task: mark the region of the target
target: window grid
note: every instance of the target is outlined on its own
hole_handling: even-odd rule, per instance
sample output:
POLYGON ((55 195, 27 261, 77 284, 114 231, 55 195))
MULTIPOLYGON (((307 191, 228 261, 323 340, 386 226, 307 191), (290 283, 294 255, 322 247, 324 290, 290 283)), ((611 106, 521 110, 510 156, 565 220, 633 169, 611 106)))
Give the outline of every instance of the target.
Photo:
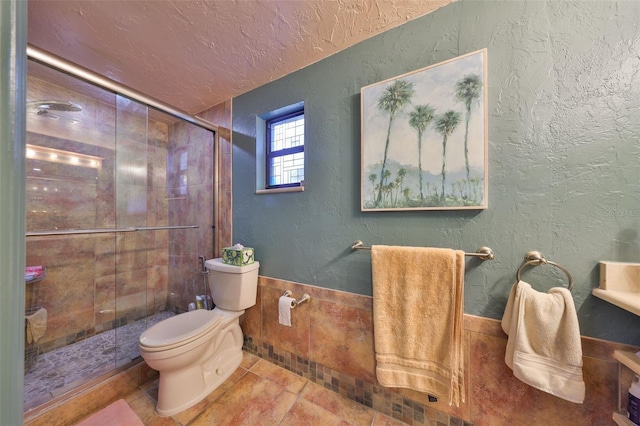
POLYGON ((271 150, 273 152, 297 146, 304 145, 304 117, 296 117, 283 122, 272 125, 271 150))
POLYGON ((297 183, 304 180, 304 153, 298 153, 275 157, 272 157, 270 166, 271 172, 270 186, 284 185, 286 184, 297 183))

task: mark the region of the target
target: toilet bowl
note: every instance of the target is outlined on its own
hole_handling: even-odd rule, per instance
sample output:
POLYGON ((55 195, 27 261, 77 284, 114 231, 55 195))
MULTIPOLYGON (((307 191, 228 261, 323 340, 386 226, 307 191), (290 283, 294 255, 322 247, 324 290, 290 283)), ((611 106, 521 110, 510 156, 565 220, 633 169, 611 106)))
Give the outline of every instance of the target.
POLYGON ((244 313, 244 309, 256 304, 258 263, 240 267, 230 267, 222 264, 218 258, 204 262, 209 270, 209 283, 216 308, 210 311, 202 309, 180 314, 157 323, 142 333, 139 339, 140 352, 146 363, 152 368, 160 372, 158 395, 157 414, 161 416, 170 416, 191 407, 203 399, 215 389, 235 371, 242 361, 243 334, 239 324, 239 317, 244 313), (223 303, 220 307, 218 300, 223 303))
POLYGON ((242 357, 242 349, 243 337, 238 320, 243 311, 227 311, 217 308, 211 311, 197 310, 177 315, 152 326, 141 335, 139 345, 142 356, 148 366, 160 372, 157 413, 162 416, 170 416, 186 409, 199 402, 231 375, 240 364, 242 357), (188 324, 194 328, 189 330, 188 324))

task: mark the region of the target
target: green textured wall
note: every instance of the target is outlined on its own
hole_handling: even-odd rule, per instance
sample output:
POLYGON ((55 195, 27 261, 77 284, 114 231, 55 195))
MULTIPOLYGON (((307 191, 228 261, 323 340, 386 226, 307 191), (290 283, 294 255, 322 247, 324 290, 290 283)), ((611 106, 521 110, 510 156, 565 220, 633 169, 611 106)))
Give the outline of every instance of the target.
POLYGON ((22 425, 23 409, 24 312, 25 296, 24 274, 25 256, 25 149, 24 142, 25 132, 26 41, 27 3, 19 0, 0 1, 0 94, 0 425, 22 425))
MULTIPOLYGON (((358 238, 369 244, 451 247, 471 251, 485 245, 495 249, 495 261, 468 260, 465 281, 465 313, 500 319, 516 272, 528 250, 536 250, 567 268, 575 279, 574 295, 583 335, 640 345, 640 318, 591 296, 591 290, 598 286, 598 260, 640 261, 640 31, 640 2, 460 1, 358 44, 331 57, 243 95, 233 100, 233 240, 255 248, 262 275, 368 295, 371 291, 370 252, 350 252, 350 244, 358 238), (488 48, 489 209, 476 211, 360 212, 360 87, 481 49, 488 48), (255 195, 255 116, 301 100, 305 101, 307 166, 305 193, 255 195)), ((529 268, 522 277, 541 291, 567 282, 550 267, 529 268)))

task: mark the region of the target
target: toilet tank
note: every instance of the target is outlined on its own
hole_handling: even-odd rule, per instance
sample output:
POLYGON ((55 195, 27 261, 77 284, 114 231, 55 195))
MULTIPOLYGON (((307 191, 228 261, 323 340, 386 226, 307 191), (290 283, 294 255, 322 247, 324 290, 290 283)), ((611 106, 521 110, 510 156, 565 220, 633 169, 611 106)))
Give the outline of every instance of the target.
POLYGON ((208 281, 213 301, 216 306, 226 310, 237 311, 243 310, 255 305, 256 301, 258 276, 259 262, 255 262, 249 265, 243 266, 235 266, 222 263, 221 258, 206 260, 205 266, 209 272, 208 281))

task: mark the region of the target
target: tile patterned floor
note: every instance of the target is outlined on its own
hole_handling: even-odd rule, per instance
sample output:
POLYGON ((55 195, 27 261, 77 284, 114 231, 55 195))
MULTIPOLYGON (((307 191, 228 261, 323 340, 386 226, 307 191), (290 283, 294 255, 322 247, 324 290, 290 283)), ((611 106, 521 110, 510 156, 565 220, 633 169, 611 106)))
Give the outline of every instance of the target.
POLYGON ((130 362, 140 356, 138 341, 140 334, 148 327, 175 314, 164 310, 144 320, 123 326, 88 338, 74 344, 39 355, 33 368, 25 375, 24 390, 24 408, 25 412, 46 402, 92 379, 130 362))
POLYGON ((252 426, 336 425, 397 426, 406 424, 341 396, 336 393, 256 356, 245 352, 242 364, 221 386, 193 407, 170 417, 158 417, 154 411, 157 398, 158 380, 152 381, 124 398, 145 425, 157 425, 176 426, 180 425, 197 426, 205 425, 252 426))

